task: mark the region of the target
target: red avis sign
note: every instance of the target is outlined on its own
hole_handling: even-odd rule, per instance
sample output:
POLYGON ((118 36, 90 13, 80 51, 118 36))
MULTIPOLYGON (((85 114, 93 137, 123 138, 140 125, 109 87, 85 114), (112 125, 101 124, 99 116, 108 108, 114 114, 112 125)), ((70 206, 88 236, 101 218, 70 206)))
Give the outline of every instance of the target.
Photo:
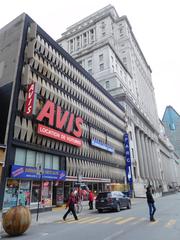
POLYGON ((60 106, 55 107, 55 104, 49 100, 48 100, 43 107, 37 117, 38 122, 39 121, 44 121, 42 120, 46 119, 48 120, 48 124, 53 127, 55 125, 58 130, 53 129, 53 128, 40 124, 38 124, 38 129, 37 127, 38 134, 51 138, 61 141, 80 147, 82 145, 82 141, 83 140, 79 139, 82 135, 82 129, 83 119, 80 117, 75 117, 74 114, 69 112, 70 111, 65 111, 63 114, 60 106), (65 132, 66 130, 66 133, 59 131, 60 130, 64 128, 65 127, 66 127, 65 132), (75 136, 68 135, 72 134, 75 136))
POLYGON ((35 100, 35 83, 32 83, 28 85, 27 98, 27 99, 25 107, 25 113, 28 115, 32 115, 33 113, 34 104, 35 100))

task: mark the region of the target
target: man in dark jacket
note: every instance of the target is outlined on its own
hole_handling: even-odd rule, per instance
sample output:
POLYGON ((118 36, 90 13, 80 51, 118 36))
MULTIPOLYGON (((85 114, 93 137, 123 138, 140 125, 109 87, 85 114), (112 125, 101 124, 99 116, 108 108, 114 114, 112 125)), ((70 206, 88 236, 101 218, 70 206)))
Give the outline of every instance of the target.
POLYGON ((147 201, 149 208, 150 221, 155 221, 154 216, 154 212, 155 214, 156 208, 154 202, 155 202, 154 199, 152 195, 152 190, 151 186, 148 186, 147 189, 146 193, 147 201))
POLYGON ((68 209, 64 216, 63 215, 63 220, 65 221, 67 216, 71 211, 74 217, 76 221, 77 220, 78 220, 76 213, 75 208, 76 199, 73 191, 71 191, 68 201, 66 205, 66 209, 68 206, 68 209))

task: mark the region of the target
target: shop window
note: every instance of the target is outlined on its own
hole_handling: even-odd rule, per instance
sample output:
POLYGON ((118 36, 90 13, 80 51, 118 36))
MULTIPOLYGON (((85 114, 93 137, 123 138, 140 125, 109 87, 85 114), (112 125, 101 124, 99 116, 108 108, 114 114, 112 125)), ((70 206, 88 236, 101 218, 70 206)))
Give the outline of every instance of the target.
POLYGON ((26 166, 35 167, 36 165, 35 166, 36 158, 36 152, 35 151, 27 150, 26 165, 26 166))
POLYGON ((44 181, 42 185, 42 203, 44 207, 50 207, 52 204, 52 195, 51 197, 52 193, 52 186, 50 181, 44 181))
POLYGON ((19 181, 17 180, 12 179, 8 179, 7 182, 4 194, 3 209, 6 209, 17 206, 18 195, 19 181))
POLYGON ((15 159, 15 164, 17 165, 24 166, 25 165, 26 155, 26 150, 24 149, 16 148, 15 159))
POLYGON ((52 160, 53 166, 54 171, 55 170, 59 170, 59 157, 57 156, 53 156, 53 162, 52 160))
POLYGON ((24 181, 22 180, 20 184, 18 198, 18 205, 27 206, 31 205, 30 204, 30 181, 24 181))
POLYGON ((40 193, 40 181, 33 181, 32 186, 32 191, 31 202, 34 203, 38 202, 40 193))
POLYGON ((45 154, 45 168, 48 169, 52 169, 53 165, 52 155, 48 154, 45 154))

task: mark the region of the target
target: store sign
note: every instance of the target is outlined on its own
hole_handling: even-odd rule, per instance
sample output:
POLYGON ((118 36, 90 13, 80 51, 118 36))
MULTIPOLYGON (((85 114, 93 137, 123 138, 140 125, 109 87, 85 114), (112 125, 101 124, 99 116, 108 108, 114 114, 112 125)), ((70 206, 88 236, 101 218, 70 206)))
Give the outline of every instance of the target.
POLYGON ((132 181, 132 176, 131 161, 130 151, 129 140, 127 132, 125 135, 124 133, 124 143, 125 151, 126 167, 126 172, 127 182, 128 184, 132 184, 133 180, 132 181))
MULTIPOLYGON (((17 165, 13 165, 11 171, 11 177, 13 178, 34 179, 39 179, 40 177, 40 176, 37 172, 37 168, 35 167, 30 167, 17 165)), ((64 170, 57 170, 47 169, 43 169, 42 175, 42 179, 45 180, 59 180, 64 181, 66 176, 64 170)))
POLYGON ((32 83, 28 85, 27 98, 25 106, 25 111, 26 115, 32 115, 33 113, 35 102, 35 87, 36 87, 35 83, 32 83))
POLYGON ((71 144, 79 147, 82 145, 82 141, 79 139, 82 135, 82 129, 83 119, 80 117, 75 117, 73 113, 71 113, 68 111, 62 112, 62 110, 60 106, 55 107, 55 103, 54 103, 49 100, 48 100, 43 107, 39 113, 37 117, 37 120, 41 122, 45 120, 46 119, 47 120, 50 127, 41 124, 38 124, 38 129, 37 127, 38 134, 51 138, 71 144), (58 130, 63 130, 61 129, 65 129, 66 134, 62 132, 58 130), (50 128, 54 127, 55 125, 56 129, 50 128), (71 134, 75 136, 73 136, 69 135, 71 134))
POLYGON ((70 135, 64 133, 60 131, 56 130, 52 128, 50 128, 41 124, 38 124, 37 133, 44 136, 51 138, 68 143, 69 144, 79 147, 81 147, 82 144, 82 140, 78 138, 76 138, 70 135))
POLYGON ((100 141, 95 139, 91 139, 91 145, 104 150, 109 152, 114 153, 114 148, 107 144, 103 143, 100 141))

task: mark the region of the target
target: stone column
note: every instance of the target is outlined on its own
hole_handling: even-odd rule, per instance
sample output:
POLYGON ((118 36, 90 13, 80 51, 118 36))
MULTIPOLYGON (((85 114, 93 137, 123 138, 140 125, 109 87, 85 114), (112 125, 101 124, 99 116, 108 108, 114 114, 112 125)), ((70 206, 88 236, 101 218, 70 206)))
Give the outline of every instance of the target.
POLYGON ((151 159, 152 173, 152 177, 154 181, 155 179, 155 161, 153 152, 152 141, 150 140, 149 142, 150 146, 150 151, 151 159))
POLYGON ((149 173, 149 177, 152 181, 152 171, 150 163, 151 159, 150 158, 150 151, 148 143, 148 138, 149 137, 145 136, 145 144, 147 155, 147 162, 149 173))
POLYGON ((145 144, 144 134, 145 133, 141 132, 140 133, 141 146, 143 157, 143 162, 144 166, 145 178, 149 179, 149 174, 147 160, 148 162, 147 156, 148 158, 146 149, 145 144))
POLYGON ((135 131, 137 146, 138 157, 139 163, 139 167, 141 179, 142 178, 144 179, 145 178, 144 167, 143 160, 143 156, 141 146, 140 134, 139 129, 136 129, 135 131))
POLYGON ((157 144, 153 143, 153 150, 155 158, 155 168, 156 176, 156 180, 160 178, 159 173, 160 175, 159 165, 157 152, 156 145, 157 144))

